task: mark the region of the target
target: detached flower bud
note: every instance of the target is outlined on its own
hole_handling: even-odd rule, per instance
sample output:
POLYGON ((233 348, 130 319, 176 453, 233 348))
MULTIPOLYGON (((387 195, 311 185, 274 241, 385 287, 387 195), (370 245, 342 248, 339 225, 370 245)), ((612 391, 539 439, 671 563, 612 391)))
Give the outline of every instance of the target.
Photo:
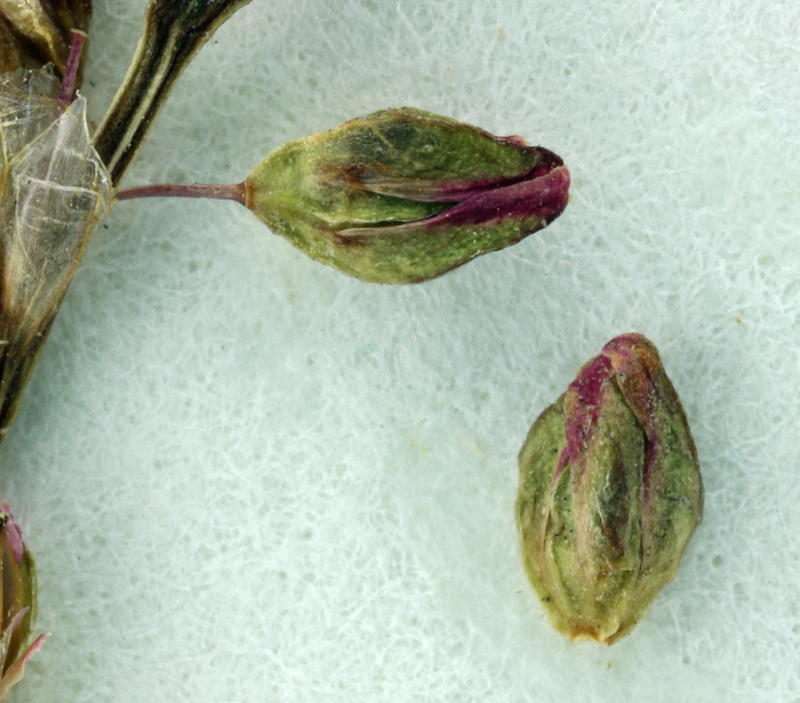
POLYGON ((570 174, 559 157, 544 148, 526 146, 519 137, 499 138, 477 128, 419 110, 405 108, 380 111, 348 122, 325 133, 290 142, 275 150, 251 172, 246 181, 246 203, 264 223, 310 256, 363 280, 385 283, 410 283, 434 278, 480 255, 513 244, 552 221, 566 208, 570 174))
POLYGON ((525 570, 554 628, 573 640, 590 639, 609 645, 631 631, 664 585, 673 579, 685 547, 702 516, 703 491, 696 451, 678 395, 666 375, 654 345, 641 335, 627 334, 611 340, 597 357, 588 362, 558 401, 543 412, 531 428, 519 456, 520 479, 516 510, 525 570))
POLYGON ((0 503, 0 599, 2 606, 0 617, 0 703, 5 703, 12 687, 22 680, 27 662, 39 650, 46 635, 41 635, 22 653, 23 648, 31 633, 35 618, 36 602, 36 580, 33 558, 23 542, 20 529, 14 522, 8 503, 0 503))

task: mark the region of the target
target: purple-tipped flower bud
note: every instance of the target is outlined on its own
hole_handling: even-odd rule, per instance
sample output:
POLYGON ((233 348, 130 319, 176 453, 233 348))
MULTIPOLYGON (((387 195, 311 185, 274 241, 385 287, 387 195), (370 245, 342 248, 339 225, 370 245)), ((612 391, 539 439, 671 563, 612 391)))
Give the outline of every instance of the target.
POLYGON ((520 479, 516 510, 525 570, 554 628, 573 640, 592 639, 608 645, 624 636, 635 626, 662 587, 673 579, 685 547, 702 516, 703 491, 696 451, 680 400, 665 372, 655 346, 640 334, 626 334, 611 340, 597 357, 588 362, 558 401, 543 412, 531 428, 519 456, 520 479))
POLYGON ((247 204, 268 226, 312 257, 363 280, 385 283, 412 283, 436 277, 477 256, 512 244, 553 221, 568 204, 569 173, 560 158, 544 148, 526 146, 519 137, 497 138, 478 128, 418 110, 405 108, 385 110, 345 123, 327 132, 285 144, 260 163, 246 179, 247 204))
POLYGON ((35 618, 36 602, 36 579, 33 558, 22 540, 21 531, 15 523, 8 503, 0 503, 0 601, 2 608, 0 615, 0 703, 5 703, 12 687, 22 679, 27 662, 39 650, 46 635, 40 635, 23 653, 23 648, 31 633, 35 618))

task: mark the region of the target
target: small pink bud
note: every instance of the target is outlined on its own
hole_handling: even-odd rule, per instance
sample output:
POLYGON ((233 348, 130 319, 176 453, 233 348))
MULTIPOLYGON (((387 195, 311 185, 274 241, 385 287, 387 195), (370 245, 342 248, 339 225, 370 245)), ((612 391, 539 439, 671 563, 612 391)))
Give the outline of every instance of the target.
POLYGON ((39 649, 47 634, 39 636, 26 650, 22 651, 31 634, 34 623, 36 604, 36 578, 33 557, 23 542, 20 528, 14 521, 9 505, 3 501, 0 505, 0 595, 2 611, 0 615, 0 703, 5 703, 12 687, 22 679, 27 662, 39 649))

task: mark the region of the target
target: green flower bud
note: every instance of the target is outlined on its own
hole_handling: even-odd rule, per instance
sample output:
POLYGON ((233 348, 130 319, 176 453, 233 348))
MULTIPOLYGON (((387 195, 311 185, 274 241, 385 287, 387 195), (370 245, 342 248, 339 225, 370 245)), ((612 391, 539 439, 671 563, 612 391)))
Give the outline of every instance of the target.
POLYGON ((542 147, 528 147, 518 137, 498 138, 472 126, 418 110, 405 108, 385 110, 348 122, 325 133, 290 142, 275 150, 253 170, 246 180, 246 205, 273 230, 312 257, 363 280, 384 283, 411 283, 437 277, 479 255, 513 244, 554 220, 566 208, 570 174, 559 157, 542 147))
POLYGON ((23 648, 31 633, 35 618, 36 602, 36 579, 33 558, 22 540, 21 531, 14 521, 8 503, 0 503, 0 600, 3 609, 0 615, 0 703, 5 703, 12 687, 22 679, 27 662, 40 648, 47 634, 41 635, 23 652, 23 648))
POLYGON ((516 512, 525 570, 554 628, 573 640, 590 639, 610 645, 631 631, 664 585, 673 579, 685 547, 702 516, 703 491, 696 451, 680 401, 664 370, 655 346, 640 334, 625 334, 610 341, 598 356, 587 363, 565 393, 534 422, 519 455, 520 478, 516 512))

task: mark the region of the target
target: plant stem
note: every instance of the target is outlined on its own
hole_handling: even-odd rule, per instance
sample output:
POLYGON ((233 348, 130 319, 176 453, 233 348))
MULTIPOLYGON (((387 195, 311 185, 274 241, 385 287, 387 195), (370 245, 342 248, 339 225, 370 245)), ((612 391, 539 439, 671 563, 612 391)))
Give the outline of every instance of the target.
POLYGON ((118 185, 125 171, 141 145, 156 114, 165 101, 176 79, 198 51, 228 17, 251 0, 151 0, 147 8, 144 30, 128 72, 94 137, 94 146, 108 169, 114 186, 118 185))
POLYGON ((147 197, 176 197, 203 198, 232 200, 246 206, 246 186, 244 182, 230 185, 208 184, 158 184, 131 188, 118 191, 116 195, 116 200, 123 200, 147 197))
POLYGON ((70 50, 59 95, 59 100, 67 105, 75 99, 78 72, 82 50, 87 37, 85 32, 78 30, 72 30, 71 35, 71 39, 70 50))

